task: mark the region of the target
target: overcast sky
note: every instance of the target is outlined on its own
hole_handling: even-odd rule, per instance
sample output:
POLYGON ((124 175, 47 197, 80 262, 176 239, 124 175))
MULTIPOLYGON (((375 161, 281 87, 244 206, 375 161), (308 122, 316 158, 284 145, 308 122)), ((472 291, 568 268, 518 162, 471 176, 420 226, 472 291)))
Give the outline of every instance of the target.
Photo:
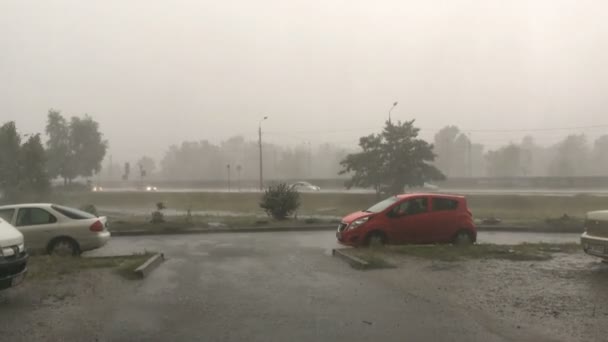
MULTIPOLYGON (((475 130, 513 130, 608 125, 608 4, 604 1, 523 0, 367 1, 343 0, 145 1, 50 1, 0 0, 0 122, 15 120, 22 133, 43 131, 48 108, 60 109, 67 116, 89 113, 99 122, 115 159, 136 157, 145 153, 160 157, 169 144, 198 139, 220 140, 239 133, 256 139, 258 120, 264 115, 271 117, 263 125, 268 141, 296 144, 306 141, 354 145, 359 136, 380 129, 393 101, 400 101, 392 115, 396 119, 416 118, 424 137, 431 138, 437 129, 451 123, 472 131, 472 138, 491 147, 521 138, 526 132, 479 132, 475 130)), ((568 133, 608 134, 608 127, 533 132, 540 143, 548 143, 568 133)))

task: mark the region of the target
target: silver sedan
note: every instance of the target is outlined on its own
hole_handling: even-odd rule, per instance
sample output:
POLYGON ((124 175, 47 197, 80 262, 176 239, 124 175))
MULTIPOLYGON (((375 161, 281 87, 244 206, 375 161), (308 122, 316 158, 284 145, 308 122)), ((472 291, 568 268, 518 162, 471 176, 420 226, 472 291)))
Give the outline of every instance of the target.
POLYGON ((26 248, 31 251, 38 251, 61 255, 79 255, 81 252, 98 248, 106 244, 110 238, 110 233, 107 229, 107 217, 99 217, 80 210, 54 204, 42 203, 44 204, 24 204, 0 206, 0 216, 18 229, 23 234, 26 248))

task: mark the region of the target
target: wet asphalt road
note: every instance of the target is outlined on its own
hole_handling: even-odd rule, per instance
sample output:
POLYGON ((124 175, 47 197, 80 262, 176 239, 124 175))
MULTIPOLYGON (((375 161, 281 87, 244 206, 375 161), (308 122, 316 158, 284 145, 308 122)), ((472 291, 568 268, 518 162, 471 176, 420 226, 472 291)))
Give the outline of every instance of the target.
POLYGON ((89 254, 121 254, 145 250, 164 252, 168 260, 137 286, 131 295, 106 303, 103 329, 94 333, 99 340, 118 341, 426 341, 543 341, 541 337, 526 329, 519 329, 516 324, 465 309, 443 297, 431 286, 426 290, 407 287, 407 270, 356 271, 330 255, 330 249, 337 246, 330 232, 300 233, 217 234, 115 238, 104 248, 89 254), (397 288, 384 281, 378 272, 404 272, 403 284, 397 288))

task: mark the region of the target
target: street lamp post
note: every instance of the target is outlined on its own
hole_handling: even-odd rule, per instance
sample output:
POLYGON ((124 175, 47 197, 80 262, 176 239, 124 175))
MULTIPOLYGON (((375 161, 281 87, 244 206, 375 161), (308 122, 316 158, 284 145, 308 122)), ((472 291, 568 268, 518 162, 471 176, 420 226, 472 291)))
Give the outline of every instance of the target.
POLYGON ((263 182, 263 168, 262 147, 262 134, 261 125, 263 121, 268 119, 268 116, 264 116, 259 122, 258 134, 259 136, 259 186, 261 191, 263 191, 264 187, 263 182))
POLYGON ((231 179, 230 168, 230 164, 228 164, 226 165, 227 171, 228 187, 228 192, 232 191, 231 190, 231 179))
POLYGON ((395 101, 392 106, 389 110, 388 115, 388 120, 390 124, 391 121, 391 113, 394 108, 399 104, 397 103, 399 102, 395 101))

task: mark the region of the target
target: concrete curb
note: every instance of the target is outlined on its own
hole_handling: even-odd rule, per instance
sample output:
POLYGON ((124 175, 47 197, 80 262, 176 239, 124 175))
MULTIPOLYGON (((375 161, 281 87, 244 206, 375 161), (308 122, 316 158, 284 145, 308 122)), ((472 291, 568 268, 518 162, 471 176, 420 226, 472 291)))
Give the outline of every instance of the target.
POLYGON ((336 225, 330 226, 305 226, 283 227, 255 227, 247 228, 249 227, 227 228, 209 228, 203 229, 199 228, 179 229, 173 230, 169 229, 156 231, 146 230, 137 230, 115 231, 110 230, 111 236, 129 236, 152 235, 165 235, 188 234, 228 233, 240 233, 249 232, 253 233, 260 232, 290 232, 313 231, 331 231, 336 230, 336 225))
POLYGON ((477 225, 476 227, 479 232, 522 232, 545 233, 580 233, 582 234, 584 230, 582 227, 578 228, 573 228, 571 227, 559 229, 549 229, 541 227, 525 226, 512 226, 490 225, 477 225))
POLYGON ((368 262, 344 252, 345 249, 332 249, 332 256, 337 257, 341 259, 349 264, 353 267, 357 269, 366 269, 370 266, 368 262))
POLYGON ((164 254, 160 253, 156 253, 158 254, 155 254, 146 261, 141 265, 134 270, 134 272, 138 277, 142 279, 146 277, 157 267, 165 260, 164 258, 164 254))

